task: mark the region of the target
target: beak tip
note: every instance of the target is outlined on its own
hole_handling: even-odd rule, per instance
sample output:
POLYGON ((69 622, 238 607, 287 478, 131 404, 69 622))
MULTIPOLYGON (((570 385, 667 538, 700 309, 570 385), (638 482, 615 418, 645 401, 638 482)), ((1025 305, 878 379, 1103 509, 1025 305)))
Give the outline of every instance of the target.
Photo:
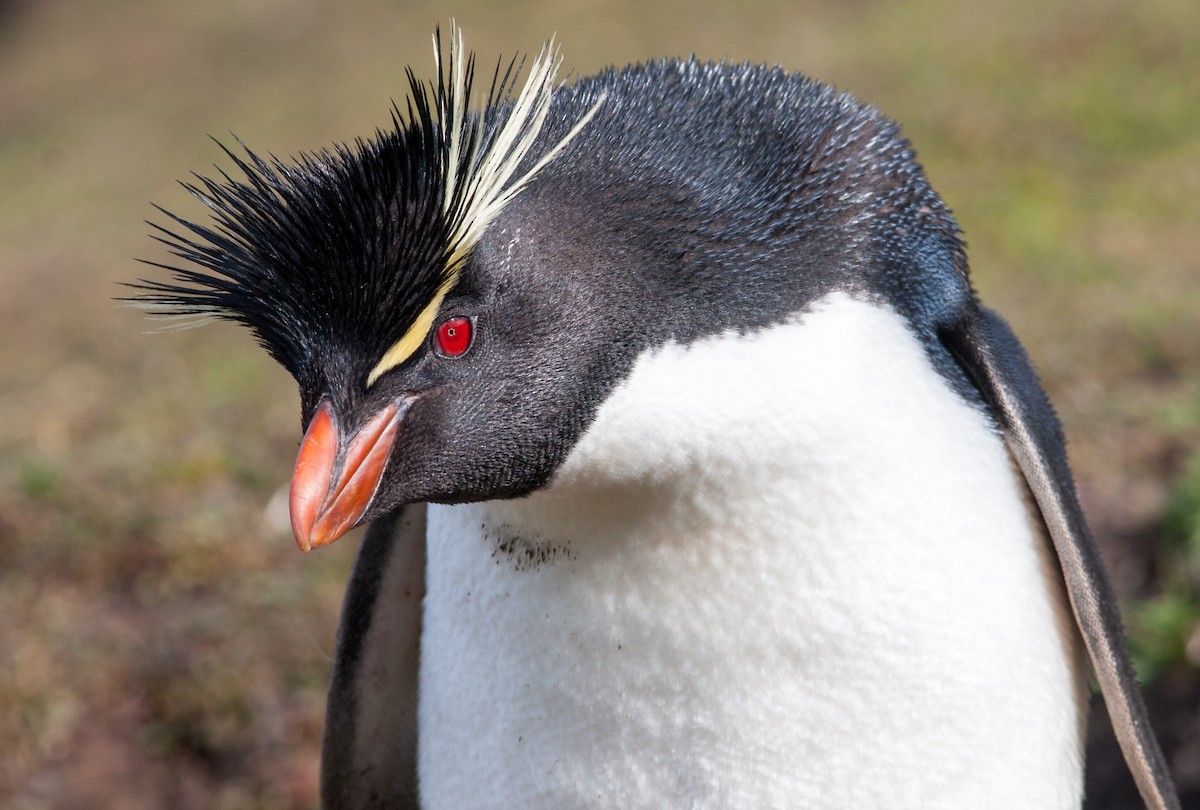
POLYGON ((302 549, 306 551, 328 545, 339 539, 357 524, 362 512, 356 509, 348 514, 338 509, 331 509, 322 514, 311 527, 306 536, 306 541, 302 549))
POLYGON ((357 524, 357 520, 361 515, 361 510, 354 510, 348 514, 343 510, 329 508, 316 513, 310 508, 295 508, 292 514, 292 527, 295 540, 300 551, 307 552, 328 545, 337 540, 357 524))
POLYGON ((302 552, 308 552, 312 550, 313 545, 307 537, 307 536, 299 532, 295 532, 295 537, 298 548, 302 552))

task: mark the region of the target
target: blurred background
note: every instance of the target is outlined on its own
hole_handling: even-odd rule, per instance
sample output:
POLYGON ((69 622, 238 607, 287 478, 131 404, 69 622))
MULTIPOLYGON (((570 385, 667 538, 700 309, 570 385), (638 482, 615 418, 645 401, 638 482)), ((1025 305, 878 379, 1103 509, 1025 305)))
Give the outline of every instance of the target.
MULTIPOLYGON (((389 104, 405 97, 404 66, 432 75, 430 32, 455 16, 484 65, 559 35, 567 68, 581 72, 668 54, 776 63, 848 89, 903 123, 929 174, 966 229, 976 288, 1022 335, 1063 418, 1085 507, 1121 594, 1155 722, 1189 807, 1200 807, 1200 111, 1200 11, 1193 0, 1088 0, 732 2, 489 2, 217 0, 191 3, 0 1, 0 722, 0 806, 11 808, 313 808, 326 678, 343 583, 356 548, 355 537, 308 556, 297 553, 287 525, 285 488, 301 428, 294 385, 245 334, 226 324, 158 335, 139 312, 115 305, 119 282, 155 272, 134 259, 166 260, 165 250, 147 237, 152 201, 193 218, 204 214, 175 181, 229 163, 207 135, 284 156, 369 134, 389 122, 389 104)), ((1089 769, 1089 809, 1137 806, 1105 717, 1093 712, 1089 769)))

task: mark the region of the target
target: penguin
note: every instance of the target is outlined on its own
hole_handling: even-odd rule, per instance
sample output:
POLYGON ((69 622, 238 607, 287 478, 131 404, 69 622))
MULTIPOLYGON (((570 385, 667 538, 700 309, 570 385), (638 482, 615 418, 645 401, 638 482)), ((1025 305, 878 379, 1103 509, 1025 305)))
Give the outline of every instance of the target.
POLYGON ((343 604, 322 744, 322 804, 328 808, 1017 808, 1077 808, 1081 805, 1086 697, 1094 673, 1147 808, 1180 807, 1132 671, 1114 595, 1078 503, 1059 425, 1028 358, 1008 325, 976 297, 959 229, 894 122, 845 93, 779 68, 684 59, 652 61, 560 84, 553 39, 529 66, 499 62, 487 92, 476 93, 474 57, 453 28, 446 44, 435 34, 436 79, 424 83, 409 70, 410 99, 374 137, 284 160, 222 146, 239 173, 185 184, 212 212, 208 223, 173 216, 155 232, 178 260, 159 264, 170 276, 136 282, 138 304, 159 315, 240 322, 299 383, 304 433, 289 490, 292 528, 303 551, 367 525, 343 604))

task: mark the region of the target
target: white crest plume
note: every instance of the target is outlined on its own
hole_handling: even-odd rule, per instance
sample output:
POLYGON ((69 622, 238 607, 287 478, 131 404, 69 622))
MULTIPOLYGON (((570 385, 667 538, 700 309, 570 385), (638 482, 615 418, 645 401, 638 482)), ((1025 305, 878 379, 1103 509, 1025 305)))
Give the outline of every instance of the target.
POLYGON ((368 377, 367 385, 414 354, 428 335, 443 300, 457 282, 463 263, 485 229, 536 173, 556 157, 589 122, 606 98, 602 95, 565 136, 520 177, 512 179, 538 137, 550 109, 554 81, 562 60, 553 37, 542 47, 502 126, 496 126, 493 116, 497 108, 507 102, 521 67, 511 63, 502 79, 498 71, 485 109, 469 114, 475 58, 464 50, 461 29, 451 22, 448 66, 443 66, 440 35, 433 35, 434 51, 439 80, 437 99, 439 123, 444 146, 445 192, 443 210, 453 227, 441 285, 404 335, 381 358, 368 377))
MULTIPOLYGON (((469 119, 465 116, 470 92, 470 57, 465 57, 461 29, 451 22, 450 72, 451 91, 439 97, 439 114, 447 147, 445 208, 447 213, 460 206, 453 214, 456 221, 449 267, 455 268, 491 221, 522 189, 533 176, 558 155, 590 120, 604 101, 602 96, 564 137, 517 180, 509 182, 536 139, 549 111, 554 80, 562 60, 553 36, 539 52, 503 126, 489 137, 486 128, 486 116, 481 114, 469 119)), ((440 44, 435 35, 434 50, 439 75, 442 70, 440 44)))

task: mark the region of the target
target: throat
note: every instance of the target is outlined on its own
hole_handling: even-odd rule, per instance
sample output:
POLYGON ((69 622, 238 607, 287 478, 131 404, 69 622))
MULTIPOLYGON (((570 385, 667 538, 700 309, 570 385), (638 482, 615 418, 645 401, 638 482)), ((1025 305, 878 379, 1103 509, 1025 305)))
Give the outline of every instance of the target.
MULTIPOLYGON (((771 736, 759 723, 746 724, 746 710, 772 701, 782 686, 775 676, 802 659, 821 660, 805 634, 772 635, 771 626, 790 623, 791 531, 764 534, 760 525, 746 525, 695 491, 666 493, 651 487, 636 494, 612 492, 586 499, 553 493, 519 501, 431 510, 429 556, 450 564, 429 566, 423 684, 436 684, 436 694, 422 693, 423 728, 436 728, 435 739, 421 738, 431 762, 447 755, 459 767, 493 768, 522 756, 522 768, 543 776, 516 784, 514 772, 496 773, 494 784, 509 785, 504 806, 527 806, 541 791, 554 798, 545 807, 579 806, 577 791, 613 796, 611 780, 645 782, 642 798, 709 794, 731 764, 724 752, 765 762, 771 736), (462 761, 469 751, 478 759, 469 767, 462 761)), ((444 805, 459 806, 462 795, 444 805)), ((441 781, 423 776, 423 785, 441 781)))

